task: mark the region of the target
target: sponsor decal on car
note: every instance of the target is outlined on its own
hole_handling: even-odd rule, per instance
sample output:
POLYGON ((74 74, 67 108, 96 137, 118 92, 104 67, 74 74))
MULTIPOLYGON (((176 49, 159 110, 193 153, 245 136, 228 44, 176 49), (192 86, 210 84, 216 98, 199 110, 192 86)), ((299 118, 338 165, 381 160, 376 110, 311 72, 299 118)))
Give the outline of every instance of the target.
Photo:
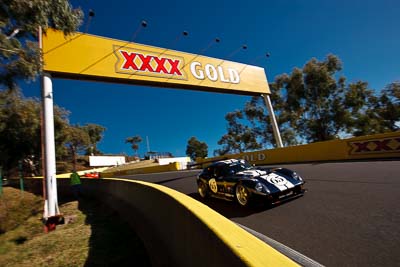
POLYGON ((276 187, 280 190, 283 191, 294 187, 294 185, 284 177, 274 173, 270 173, 270 174, 264 176, 260 176, 276 187))

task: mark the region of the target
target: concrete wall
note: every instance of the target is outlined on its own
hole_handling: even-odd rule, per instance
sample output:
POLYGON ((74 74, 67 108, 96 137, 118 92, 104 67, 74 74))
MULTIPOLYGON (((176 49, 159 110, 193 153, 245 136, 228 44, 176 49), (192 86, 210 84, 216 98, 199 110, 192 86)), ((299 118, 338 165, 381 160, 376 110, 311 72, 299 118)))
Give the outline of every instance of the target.
POLYGON ((258 165, 264 165, 282 163, 320 162, 325 161, 357 160, 366 159, 400 158, 400 131, 396 132, 359 137, 347 139, 312 143, 310 144, 286 147, 282 148, 263 150, 238 154, 227 155, 222 157, 217 157, 205 159, 197 159, 198 166, 202 167, 212 161, 224 158, 241 158, 245 159, 251 163, 258 165))
MULTIPOLYGON (((275 266, 298 266, 298 265, 221 215, 199 202, 179 192, 163 186, 139 181, 116 179, 82 179, 85 193, 105 203, 120 213, 130 224, 143 241, 154 266, 275 266)), ((28 191, 41 192, 42 184, 42 179, 26 179, 25 184, 28 191)), ((69 195, 69 179, 57 179, 59 196, 69 195)))
POLYGON ((178 163, 179 169, 179 170, 183 170, 187 168, 187 163, 190 162, 190 158, 188 157, 179 157, 175 158, 163 158, 157 159, 159 164, 162 165, 167 165, 171 163, 178 163))
POLYGON ((131 169, 118 171, 101 173, 101 177, 103 178, 107 178, 120 176, 136 174, 156 173, 161 172, 175 171, 180 170, 180 164, 176 162, 167 165, 163 165, 147 167, 131 169))

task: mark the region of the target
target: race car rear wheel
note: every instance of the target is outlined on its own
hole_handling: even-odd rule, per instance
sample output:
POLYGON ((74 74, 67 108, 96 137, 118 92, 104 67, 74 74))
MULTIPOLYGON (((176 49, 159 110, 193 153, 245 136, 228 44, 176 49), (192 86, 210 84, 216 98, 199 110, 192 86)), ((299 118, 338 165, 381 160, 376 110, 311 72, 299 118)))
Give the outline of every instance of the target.
POLYGON ((209 193, 209 190, 207 184, 202 181, 199 181, 198 184, 198 191, 201 197, 204 198, 208 197, 209 193))
POLYGON ((236 187, 235 194, 237 202, 242 206, 246 206, 249 204, 250 198, 250 193, 248 189, 244 186, 242 184, 238 184, 236 187))

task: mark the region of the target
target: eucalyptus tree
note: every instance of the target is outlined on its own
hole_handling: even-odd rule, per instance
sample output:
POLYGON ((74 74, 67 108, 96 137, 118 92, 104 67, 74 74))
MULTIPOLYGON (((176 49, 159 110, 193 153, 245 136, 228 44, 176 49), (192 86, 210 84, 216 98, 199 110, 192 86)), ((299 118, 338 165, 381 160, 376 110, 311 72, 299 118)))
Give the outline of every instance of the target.
POLYGON ((186 151, 186 155, 190 157, 193 161, 194 160, 197 158, 204 158, 208 156, 208 145, 204 142, 199 141, 196 137, 191 137, 188 141, 186 151))
POLYGON ((261 146, 257 139, 257 128, 252 128, 248 125, 246 125, 242 122, 244 118, 244 111, 237 110, 226 114, 225 118, 228 124, 227 129, 228 132, 224 135, 221 138, 218 142, 219 145, 222 145, 222 148, 215 150, 213 154, 222 155, 234 153, 240 153, 249 150, 253 150, 261 148, 261 146))
POLYGON ((83 130, 87 132, 88 136, 89 136, 90 144, 86 152, 87 155, 102 154, 100 153, 102 152, 97 149, 97 144, 102 140, 104 131, 106 130, 106 128, 100 125, 90 123, 83 126, 82 127, 83 130))
POLYGON ((68 150, 72 158, 73 165, 73 169, 76 170, 77 164, 77 156, 78 154, 82 154, 87 148, 90 144, 90 139, 89 135, 85 130, 84 128, 78 125, 74 125, 67 127, 64 129, 65 139, 65 143, 64 143, 68 150))
POLYGON ((336 77, 342 69, 342 63, 335 55, 328 55, 324 61, 319 61, 314 58, 307 62, 302 69, 295 68, 291 75, 284 74, 275 78, 275 87, 280 93, 282 106, 280 111, 285 119, 283 123, 294 130, 300 141, 311 142, 329 140, 336 138, 341 131, 345 130, 345 119, 346 107, 344 106, 345 78, 342 76, 336 77))
MULTIPOLYGON (((17 88, 16 90, 0 90, 0 166, 7 170, 17 166, 17 162, 26 159, 32 160, 36 166, 42 161, 40 160, 41 154, 41 105, 39 100, 34 98, 25 98, 17 88)), ((56 154, 59 158, 66 153, 64 146, 65 136, 64 129, 69 125, 68 118, 69 112, 58 106, 54 106, 54 113, 55 140, 56 146, 56 154)))
POLYGON ((400 129, 400 81, 395 81, 384 88, 379 96, 377 100, 374 104, 374 109, 376 112, 380 122, 381 122, 381 132, 388 131, 396 131, 400 129))
POLYGON ((143 142, 142 141, 142 139, 139 135, 135 135, 137 136, 134 136, 126 138, 125 143, 127 143, 131 144, 131 148, 134 150, 135 154, 136 155, 137 155, 137 151, 139 148, 139 143, 143 142))
MULTIPOLYGON (((398 130, 400 123, 400 82, 394 82, 378 92, 368 87, 368 82, 358 81, 346 84, 346 78, 341 74, 342 63, 336 55, 328 55, 322 62, 314 58, 310 60, 301 68, 294 68, 291 73, 278 75, 270 85, 271 91, 271 100, 281 133, 284 146, 334 139, 350 135, 354 136, 398 130)), ((227 122, 227 133, 218 141, 222 148, 216 151, 217 154, 235 153, 273 146, 274 141, 268 113, 264 107, 264 100, 260 97, 253 97, 243 109, 228 113, 225 118, 227 122)))

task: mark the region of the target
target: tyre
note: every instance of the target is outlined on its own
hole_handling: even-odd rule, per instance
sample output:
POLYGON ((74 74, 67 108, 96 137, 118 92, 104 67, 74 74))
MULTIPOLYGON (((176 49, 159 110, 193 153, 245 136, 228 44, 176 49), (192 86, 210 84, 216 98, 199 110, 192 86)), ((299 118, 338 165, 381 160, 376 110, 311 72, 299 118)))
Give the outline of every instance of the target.
POLYGON ((239 204, 244 207, 244 206, 248 206, 250 201, 250 193, 248 189, 244 186, 242 184, 238 184, 236 187, 235 193, 236 199, 239 204))
POLYGON ((201 197, 204 198, 208 197, 209 193, 209 190, 207 184, 202 181, 199 181, 198 184, 198 191, 201 197))

